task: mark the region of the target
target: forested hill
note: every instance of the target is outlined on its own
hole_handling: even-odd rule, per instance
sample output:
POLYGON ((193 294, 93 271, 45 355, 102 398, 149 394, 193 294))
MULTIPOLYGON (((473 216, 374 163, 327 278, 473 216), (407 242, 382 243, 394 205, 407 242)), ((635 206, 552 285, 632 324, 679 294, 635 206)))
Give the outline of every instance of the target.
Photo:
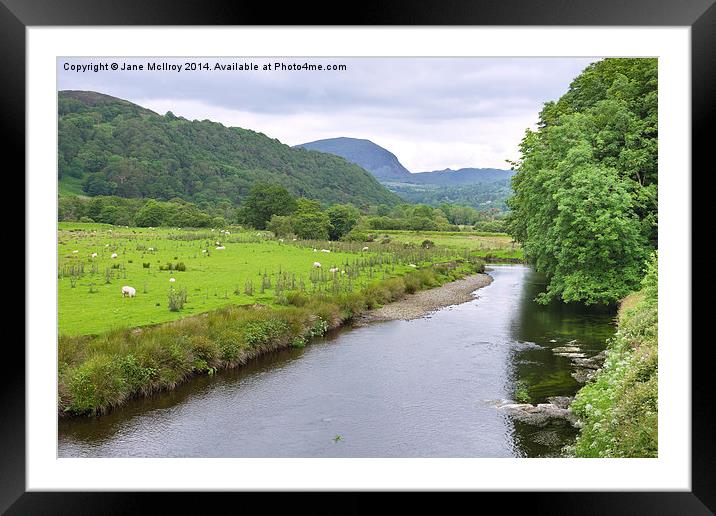
POLYGON ((401 199, 386 189, 368 172, 340 157, 288 146, 263 134, 210 121, 191 121, 175 116, 170 112, 163 116, 130 102, 99 93, 82 91, 59 91, 58 96, 58 155, 60 188, 91 196, 114 195, 130 198, 142 197, 163 200, 179 198, 202 205, 214 205, 221 202, 239 204, 256 182, 280 183, 295 195, 317 200, 326 204, 339 203, 352 203, 358 206, 383 204, 396 205, 401 199))

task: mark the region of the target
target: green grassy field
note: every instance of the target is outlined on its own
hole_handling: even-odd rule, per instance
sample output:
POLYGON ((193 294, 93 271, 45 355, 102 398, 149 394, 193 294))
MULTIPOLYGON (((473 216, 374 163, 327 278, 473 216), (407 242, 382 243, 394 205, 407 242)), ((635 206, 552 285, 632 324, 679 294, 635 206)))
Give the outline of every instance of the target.
POLYGON ((522 249, 518 243, 513 242, 512 237, 503 233, 461 232, 430 231, 388 230, 378 232, 379 239, 386 236, 396 241, 409 243, 420 244, 425 240, 431 240, 438 246, 454 249, 469 250, 479 256, 511 260, 524 260, 522 249))
POLYGON ((228 305, 276 304, 276 281, 291 282, 287 289, 304 287, 309 293, 317 288, 336 287, 329 268, 335 267, 348 273, 341 278, 340 289, 358 289, 374 280, 403 274, 415 269, 409 265, 458 256, 458 250, 442 250, 429 257, 421 250, 401 250, 398 245, 388 246, 375 243, 354 243, 283 241, 273 238, 272 233, 229 228, 230 235, 208 229, 130 228, 96 224, 61 222, 58 233, 58 276, 59 332, 63 335, 95 334, 110 330, 161 323, 208 311, 228 305), (167 304, 170 290, 186 289, 187 302, 181 311, 170 311, 167 304), (136 298, 123 297, 120 290, 126 285, 136 289, 136 298), (186 270, 160 270, 170 264, 183 263, 186 270), (265 275, 272 286, 260 292, 265 275), (314 261, 321 262, 321 278, 313 265, 314 261), (247 282, 253 286, 253 296, 245 293, 247 282), (320 252, 325 246, 331 253, 320 252), (226 249, 218 249, 217 241, 226 249), (361 250, 368 245, 369 251, 361 250))

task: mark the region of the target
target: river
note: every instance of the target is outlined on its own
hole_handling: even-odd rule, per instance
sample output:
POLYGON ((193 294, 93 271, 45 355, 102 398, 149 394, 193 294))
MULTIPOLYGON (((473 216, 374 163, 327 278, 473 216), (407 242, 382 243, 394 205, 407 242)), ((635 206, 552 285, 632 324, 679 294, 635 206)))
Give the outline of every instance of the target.
POLYGON ((515 421, 495 406, 500 400, 514 399, 518 386, 528 393, 532 403, 544 402, 549 396, 573 396, 580 385, 573 379, 571 359, 552 353, 552 348, 571 342, 589 356, 599 353, 614 331, 613 312, 555 303, 543 307, 532 301, 544 285, 540 275, 521 265, 488 266, 493 283, 477 292, 474 300, 434 312, 430 316, 416 320, 380 322, 338 331, 302 349, 290 349, 267 355, 242 368, 188 381, 174 391, 134 401, 103 417, 59 420, 59 457, 542 457, 559 455, 560 449, 574 438, 577 431, 561 420, 543 427, 534 427, 515 421))

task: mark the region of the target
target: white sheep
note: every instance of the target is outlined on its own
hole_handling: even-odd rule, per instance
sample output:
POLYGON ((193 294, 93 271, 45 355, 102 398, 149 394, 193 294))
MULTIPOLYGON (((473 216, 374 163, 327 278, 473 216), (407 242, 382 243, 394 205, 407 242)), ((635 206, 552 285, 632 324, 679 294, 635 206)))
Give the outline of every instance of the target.
POLYGON ((320 262, 314 262, 313 265, 314 268, 321 268, 321 266, 320 262))
POLYGON ((329 272, 333 273, 337 273, 339 270, 338 268, 334 267, 330 269, 329 268, 329 272))
POLYGON ((331 251, 327 249, 321 249, 321 252, 326 253, 330 253, 331 251))
POLYGON ((80 251, 77 250, 74 250, 73 249, 72 254, 76 254, 80 251))
POLYGON ((95 258, 99 255, 95 252, 90 255, 92 257, 90 258, 95 258))
POLYGON ((205 253, 208 251, 206 249, 201 249, 203 250, 200 252, 205 253))
POLYGON ((412 263, 408 264, 408 266, 413 268, 417 268, 417 265, 416 265, 412 263))
POLYGON ((153 247, 149 247, 147 250, 151 252, 153 252, 155 249, 153 247))
POLYGON ((313 252, 317 252, 317 249, 315 248, 313 248, 313 252))
POLYGON ((114 259, 118 257, 118 254, 116 253, 112 253, 111 258, 114 259))
POLYGON ((169 280, 169 282, 173 283, 174 282, 177 280, 173 277, 172 276, 169 280))
POLYGON ((122 295, 123 297, 127 297, 127 296, 131 298, 136 296, 136 289, 130 286, 123 286, 121 289, 122 295))
POLYGON ((218 246, 214 249, 219 250, 225 250, 225 246, 218 246))
POLYGON ((367 246, 366 246, 362 248, 362 251, 369 251, 369 247, 367 246))

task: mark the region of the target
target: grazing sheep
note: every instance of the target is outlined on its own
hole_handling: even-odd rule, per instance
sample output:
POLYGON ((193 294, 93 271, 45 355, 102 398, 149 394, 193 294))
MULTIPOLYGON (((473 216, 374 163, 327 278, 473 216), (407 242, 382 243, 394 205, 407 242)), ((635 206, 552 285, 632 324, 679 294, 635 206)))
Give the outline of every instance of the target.
POLYGON ((315 248, 313 248, 313 252, 317 252, 317 249, 315 248))
POLYGON ((226 232, 225 230, 225 235, 230 235, 231 233, 227 230, 226 232))
POLYGON ((225 246, 218 246, 214 249, 219 250, 225 250, 225 246))
POLYGON ((172 283, 176 281, 177 280, 173 277, 172 276, 169 280, 169 282, 173 282, 172 283))
POLYGON ((362 248, 362 251, 369 251, 369 247, 367 246, 366 246, 362 248))
POLYGON ((90 258, 95 258, 99 255, 95 252, 90 255, 92 257, 90 258))
POLYGON ((74 250, 73 249, 72 254, 77 254, 78 252, 78 250, 74 250))
POLYGON ((131 298, 136 296, 136 289, 130 286, 123 286, 121 289, 122 295, 123 297, 127 297, 127 296, 131 298))
POLYGON ((206 249, 201 249, 203 250, 200 252, 205 253, 208 251, 206 249))
POLYGON ((416 268, 417 268, 417 265, 411 263, 410 262, 409 267, 416 268))
POLYGON ((314 268, 321 268, 321 264, 318 262, 314 262, 313 265, 314 268))
POLYGON ((334 268, 329 269, 329 272, 334 273, 338 272, 339 270, 339 269, 334 267, 334 268))
POLYGON ((114 259, 118 257, 118 254, 116 253, 112 253, 111 258, 114 259))
POLYGON ((321 252, 328 253, 332 252, 331 251, 327 249, 321 249, 321 252))
POLYGON ((153 252, 154 250, 154 248, 152 247, 150 247, 146 250, 153 252))

